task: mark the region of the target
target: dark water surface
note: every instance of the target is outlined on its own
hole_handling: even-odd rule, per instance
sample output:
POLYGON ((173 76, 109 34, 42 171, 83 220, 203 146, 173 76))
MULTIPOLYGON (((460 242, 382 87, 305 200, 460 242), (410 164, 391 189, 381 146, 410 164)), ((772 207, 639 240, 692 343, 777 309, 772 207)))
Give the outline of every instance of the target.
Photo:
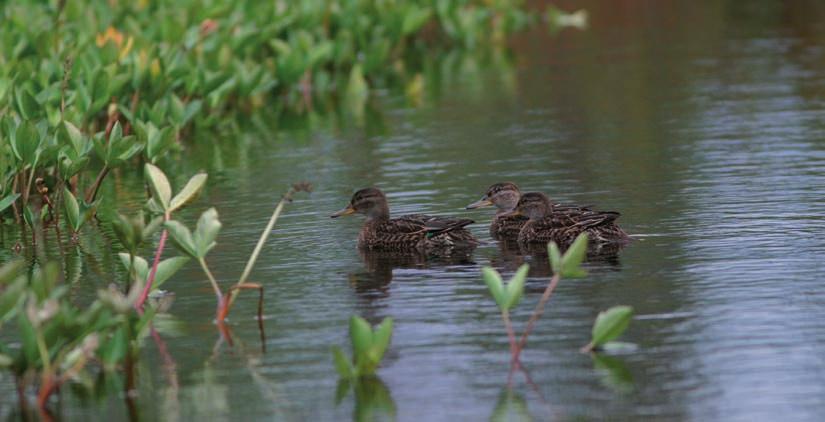
MULTIPOLYGON (((557 201, 583 203, 622 212, 621 225, 638 239, 614 260, 589 263, 589 277, 562 281, 522 356, 533 386, 516 374, 512 399, 536 419, 818 420, 825 412, 825 292, 822 288, 825 213, 825 8, 815 2, 683 2, 573 2, 590 10, 591 28, 550 35, 542 30, 517 37, 514 58, 485 72, 483 64, 459 59, 450 64, 452 76, 423 107, 409 107, 405 100, 386 95, 361 128, 282 132, 276 137, 245 136, 215 150, 206 142, 191 147, 195 165, 210 171, 210 188, 187 218, 211 205, 219 210, 224 228, 208 260, 221 283, 235 281, 284 186, 305 178, 317 187, 311 195, 299 195, 278 223, 251 278, 265 285, 265 353, 254 320, 256 296, 245 292, 231 315, 235 347, 215 343, 220 338, 212 322, 215 300, 201 271, 192 263, 165 285, 178 295, 165 326, 178 326, 181 335, 162 334, 173 362, 165 361, 152 339, 146 339, 139 368, 139 406, 144 419, 263 420, 339 420, 361 415, 372 406, 394 408, 399 420, 485 420, 507 392, 508 345, 499 314, 480 277, 481 266, 492 265, 509 276, 522 261, 533 264, 525 298, 512 317, 520 329, 549 279, 547 263, 542 258, 524 257, 493 242, 480 246, 471 257, 440 260, 363 256, 354 248, 361 218, 330 220, 327 215, 345 205, 354 189, 375 184, 387 192, 393 213, 423 212, 469 216, 478 222, 470 228, 486 240, 490 210, 464 211, 491 183, 511 179, 527 190, 543 190, 557 201), (377 382, 356 397, 351 393, 336 404, 336 381, 329 347, 347 344, 347 320, 354 313, 374 322, 391 315, 397 326, 377 382), (597 312, 618 304, 632 305, 638 314, 623 339, 637 344, 638 350, 599 361, 580 353, 597 312)), ((110 254, 73 253, 66 260, 85 268, 76 295, 92 295, 119 265, 110 254)), ((64 393, 62 411, 70 419, 109 415, 125 418, 123 400, 117 394, 86 400, 64 393)), ((144 195, 134 175, 125 174, 118 195, 124 205, 144 195)), ((10 379, 2 378, 3 413, 9 413, 14 402, 10 379)))

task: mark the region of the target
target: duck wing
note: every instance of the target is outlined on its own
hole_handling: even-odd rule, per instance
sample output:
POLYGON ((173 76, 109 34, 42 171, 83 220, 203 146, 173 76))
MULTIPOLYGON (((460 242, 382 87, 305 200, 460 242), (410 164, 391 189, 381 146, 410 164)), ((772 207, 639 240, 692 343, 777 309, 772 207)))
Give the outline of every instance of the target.
POLYGON ((402 227, 406 232, 422 231, 426 232, 428 237, 460 229, 474 222, 473 220, 438 216, 433 216, 422 214, 412 214, 399 217, 389 221, 402 227))

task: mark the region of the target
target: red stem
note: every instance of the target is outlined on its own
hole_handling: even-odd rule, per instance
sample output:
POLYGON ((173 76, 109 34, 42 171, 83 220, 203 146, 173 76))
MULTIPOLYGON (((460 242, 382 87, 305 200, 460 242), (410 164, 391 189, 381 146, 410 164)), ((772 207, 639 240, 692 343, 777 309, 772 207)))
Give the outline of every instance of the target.
MULTIPOLYGON (((162 232, 158 246, 155 255, 152 267, 148 276, 146 284, 142 293, 135 305, 136 309, 141 309, 149 294, 150 293, 160 260, 161 255, 164 248, 168 233, 165 228, 162 232)), ((170 215, 168 213, 164 215, 164 221, 168 221, 170 219, 170 215)))
POLYGON ((527 343, 527 339, 535 323, 542 313, 547 302, 550 298, 554 290, 558 284, 561 278, 560 274, 556 273, 551 280, 544 292, 541 298, 529 320, 519 342, 515 347, 513 354, 513 361, 518 361, 521 352, 527 343))

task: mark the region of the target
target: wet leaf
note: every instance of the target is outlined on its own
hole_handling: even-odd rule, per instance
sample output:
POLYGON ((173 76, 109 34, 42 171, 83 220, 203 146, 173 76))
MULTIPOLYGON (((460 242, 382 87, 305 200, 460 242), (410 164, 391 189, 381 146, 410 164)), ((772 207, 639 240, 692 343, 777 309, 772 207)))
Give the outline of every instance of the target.
POLYGON ((352 345, 354 357, 356 364, 360 366, 361 362, 366 355, 371 345, 373 340, 371 327, 367 321, 362 318, 354 315, 350 320, 350 337, 352 345))
POLYGON ((370 358, 375 364, 380 363, 389 345, 393 329, 393 319, 387 316, 376 329, 373 334, 372 339, 372 345, 370 349, 370 358))

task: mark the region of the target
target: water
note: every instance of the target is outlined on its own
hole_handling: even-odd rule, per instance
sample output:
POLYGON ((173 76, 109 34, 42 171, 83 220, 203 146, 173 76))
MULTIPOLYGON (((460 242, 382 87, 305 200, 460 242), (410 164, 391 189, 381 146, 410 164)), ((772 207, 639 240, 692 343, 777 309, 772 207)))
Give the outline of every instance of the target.
MULTIPOLYGON (((492 183, 512 179, 526 190, 543 190, 557 201, 590 204, 624 213, 619 223, 638 239, 614 260, 591 262, 585 279, 562 280, 522 357, 532 382, 516 372, 512 399, 536 419, 633 419, 817 420, 825 412, 824 293, 820 285, 825 193, 823 114, 825 110, 825 34, 820 27, 825 11, 816 2, 709 2, 705 6, 596 1, 574 3, 591 11, 591 29, 551 35, 539 30, 516 37, 514 59, 485 72, 479 63, 458 59, 440 70, 447 75, 435 98, 418 108, 389 93, 379 99, 381 111, 366 116, 366 125, 306 132, 289 130, 271 138, 254 133, 217 148, 197 143, 179 181, 199 167, 210 171, 210 188, 185 219, 212 205, 220 211, 224 228, 208 261, 222 284, 234 282, 282 190, 292 181, 310 180, 317 190, 287 206, 251 278, 265 285, 265 340, 261 341, 255 321, 256 296, 246 291, 231 314, 234 348, 222 343, 212 322, 215 301, 199 268, 190 264, 166 285, 178 295, 170 316, 161 326, 178 325, 179 335, 161 329, 172 362, 166 361, 151 338, 145 341, 139 368, 139 406, 142 418, 336 420, 363 415, 372 405, 393 408, 400 420, 480 420, 490 418, 507 389, 508 344, 499 315, 478 274, 481 266, 492 265, 509 276, 522 261, 533 264, 525 298, 512 317, 520 328, 549 280, 547 264, 541 258, 521 256, 490 241, 468 257, 432 261, 361 255, 354 246, 361 218, 330 220, 327 215, 345 205, 354 189, 376 184, 388 194, 392 213, 422 212, 468 216, 478 221, 470 229, 486 240, 490 210, 464 211, 492 183), (347 344, 347 320, 355 313, 375 322, 390 315, 397 327, 378 381, 354 398, 352 391, 336 405, 336 383, 329 347, 347 344), (634 306, 637 316, 623 338, 639 349, 597 361, 577 350, 587 342, 596 313, 618 303, 634 306)), ((79 300, 106 283, 117 264, 100 241, 85 240, 86 251, 68 258, 81 263, 85 276, 76 290, 79 300)), ((122 398, 116 393, 90 400, 64 393, 61 408, 66 418, 127 415, 122 398)), ((136 174, 123 174, 116 190, 122 208, 136 204, 142 194, 136 174)), ((3 413, 13 412, 12 386, 5 378, 3 413)))

